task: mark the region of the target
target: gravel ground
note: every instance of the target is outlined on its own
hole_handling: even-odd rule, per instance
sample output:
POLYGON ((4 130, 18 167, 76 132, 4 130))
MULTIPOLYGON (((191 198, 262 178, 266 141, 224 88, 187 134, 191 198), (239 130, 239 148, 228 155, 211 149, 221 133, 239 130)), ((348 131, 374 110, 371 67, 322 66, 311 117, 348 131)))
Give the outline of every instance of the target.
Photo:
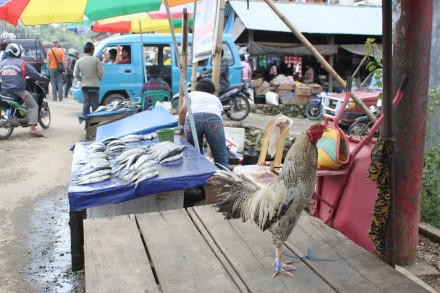
POLYGON ((437 272, 437 274, 433 274, 419 275, 418 277, 433 288, 439 292, 440 292, 440 243, 434 242, 425 236, 419 234, 419 239, 417 247, 417 262, 424 262, 433 267, 437 272))

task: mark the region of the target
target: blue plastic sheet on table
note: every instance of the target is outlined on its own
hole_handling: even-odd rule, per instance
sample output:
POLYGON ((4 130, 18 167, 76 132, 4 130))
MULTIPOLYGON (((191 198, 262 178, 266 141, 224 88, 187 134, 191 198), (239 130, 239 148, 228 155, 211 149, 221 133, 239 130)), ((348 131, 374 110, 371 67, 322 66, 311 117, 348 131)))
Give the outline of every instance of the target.
POLYGON ((128 114, 137 112, 140 109, 136 108, 131 108, 133 109, 122 109, 115 111, 102 111, 89 114, 85 116, 79 116, 78 119, 80 124, 91 117, 95 117, 108 116, 120 114, 128 114))
MULTIPOLYGON (((185 189, 205 185, 207 181, 218 169, 215 165, 208 160, 184 139, 179 136, 175 136, 175 143, 187 145, 183 152, 183 158, 175 161, 162 164, 158 164, 157 169, 160 175, 140 182, 135 190, 134 183, 128 184, 117 179, 109 179, 101 182, 85 185, 75 185, 75 178, 79 168, 78 162, 86 156, 87 152, 87 147, 91 142, 80 142, 76 144, 72 164, 71 174, 68 192, 69 203, 71 211, 79 211, 93 207, 124 202, 133 199, 162 192, 166 192, 185 189)), ((159 142, 156 138, 155 140, 142 142, 141 145, 159 142)))
POLYGON ((96 134, 96 142, 111 137, 122 137, 129 134, 146 134, 164 128, 174 127, 178 125, 176 118, 162 107, 156 107, 151 110, 144 111, 113 122, 98 127, 96 134))

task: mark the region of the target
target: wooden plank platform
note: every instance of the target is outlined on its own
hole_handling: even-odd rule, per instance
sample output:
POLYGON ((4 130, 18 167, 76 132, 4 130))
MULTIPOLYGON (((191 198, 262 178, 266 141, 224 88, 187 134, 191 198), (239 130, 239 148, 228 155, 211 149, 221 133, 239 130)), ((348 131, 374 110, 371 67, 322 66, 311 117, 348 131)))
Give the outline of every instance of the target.
POLYGON ((289 256, 305 256, 310 248, 315 259, 296 258, 294 277, 280 276, 272 278, 273 269, 272 264, 275 253, 270 232, 261 232, 256 225, 243 223, 239 220, 228 221, 211 206, 199 206, 199 207, 108 218, 84 219, 85 265, 86 292, 271 292, 429 292, 417 284, 375 257, 337 231, 325 225, 318 219, 303 213, 296 227, 284 246, 285 260, 289 260, 289 256))

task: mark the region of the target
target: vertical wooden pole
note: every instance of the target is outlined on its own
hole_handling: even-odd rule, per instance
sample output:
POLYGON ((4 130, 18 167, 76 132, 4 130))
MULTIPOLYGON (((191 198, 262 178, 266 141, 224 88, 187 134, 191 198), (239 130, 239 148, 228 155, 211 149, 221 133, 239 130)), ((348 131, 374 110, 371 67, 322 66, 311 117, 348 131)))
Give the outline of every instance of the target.
MULTIPOLYGON (((194 42, 194 28, 193 26, 192 51, 192 66, 191 85, 191 92, 193 92, 196 90, 197 80, 198 67, 198 63, 195 59, 194 42)), ((197 12, 197 2, 194 2, 194 24, 195 24, 197 12)))
POLYGON ((393 92, 396 92, 399 80, 406 73, 409 77, 409 83, 405 90, 405 95, 395 110, 393 122, 396 128, 395 177, 396 209, 396 264, 401 265, 412 265, 416 259, 416 250, 418 238, 418 228, 420 216, 421 193, 423 176, 424 150, 426 130, 425 126, 427 115, 430 58, 431 48, 433 16, 433 0, 426 0, 422 2, 415 0, 408 0, 404 1, 395 1, 399 14, 394 16, 395 27, 393 43, 393 92))
POLYGON ((216 89, 215 95, 218 96, 219 88, 220 71, 221 57, 222 42, 223 28, 224 18, 225 0, 219 0, 217 9, 219 9, 218 14, 218 22, 216 42, 215 49, 215 54, 213 59, 212 76, 212 80, 215 85, 216 89))
MULTIPOLYGON (((392 95, 392 0, 383 0, 382 9, 383 61, 383 98, 382 106, 384 118, 384 123, 383 127, 384 131, 384 137, 388 138, 393 136, 392 121, 393 108, 392 103, 393 98, 392 95)), ((396 261, 395 238, 395 201, 394 186, 393 153, 388 159, 389 167, 389 173, 390 203, 385 238, 387 242, 387 249, 384 254, 384 259, 386 263, 395 268, 396 261)))
MULTIPOLYGON (((182 24, 182 28, 181 57, 181 63, 183 75, 184 80, 186 81, 187 80, 187 76, 188 44, 188 16, 187 9, 185 8, 183 9, 182 24)), ((181 82, 180 85, 179 90, 180 88, 179 97, 179 105, 178 109, 180 110, 182 106, 184 97, 184 92, 183 85, 181 82)))

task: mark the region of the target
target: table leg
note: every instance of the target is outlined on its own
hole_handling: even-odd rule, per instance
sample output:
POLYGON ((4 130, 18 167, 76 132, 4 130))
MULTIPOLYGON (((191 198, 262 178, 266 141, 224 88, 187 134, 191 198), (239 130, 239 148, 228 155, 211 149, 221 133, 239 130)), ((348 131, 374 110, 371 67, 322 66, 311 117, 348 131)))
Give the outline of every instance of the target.
POLYGON ((84 269, 84 240, 83 221, 86 217, 86 209, 81 211, 70 211, 70 219, 71 241, 71 251, 72 267, 72 271, 78 271, 84 269))

